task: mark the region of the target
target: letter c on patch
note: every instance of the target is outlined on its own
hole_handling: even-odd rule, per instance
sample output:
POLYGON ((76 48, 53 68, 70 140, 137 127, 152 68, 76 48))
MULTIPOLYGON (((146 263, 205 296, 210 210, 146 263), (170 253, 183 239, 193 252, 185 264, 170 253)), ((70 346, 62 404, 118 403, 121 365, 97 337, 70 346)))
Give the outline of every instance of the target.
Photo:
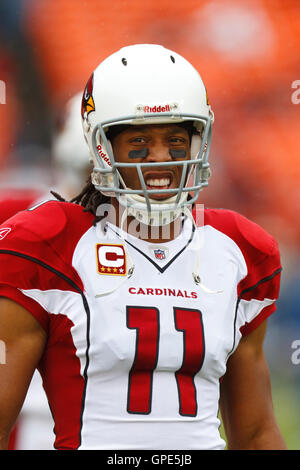
POLYGON ((99 245, 98 252, 99 260, 102 266, 105 266, 114 268, 118 268, 124 265, 124 261, 125 257, 124 249, 120 246, 99 245))

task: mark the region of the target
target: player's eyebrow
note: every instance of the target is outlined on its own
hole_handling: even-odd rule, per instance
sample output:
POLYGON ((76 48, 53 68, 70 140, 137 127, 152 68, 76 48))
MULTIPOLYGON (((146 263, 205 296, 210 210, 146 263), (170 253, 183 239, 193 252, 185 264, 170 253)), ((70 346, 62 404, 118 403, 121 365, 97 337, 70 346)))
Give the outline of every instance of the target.
POLYGON ((131 133, 140 132, 146 129, 145 128, 144 126, 135 126, 131 128, 127 128, 124 132, 129 132, 131 133))
MULTIPOLYGON (((166 132, 171 134, 184 133, 188 131, 184 128, 179 126, 173 127, 174 126, 167 128, 166 127, 166 132)), ((150 129, 146 126, 133 126, 135 127, 131 129, 127 129, 127 132, 134 133, 144 132, 148 132, 150 129)))
POLYGON ((178 132, 181 133, 188 133, 188 131, 186 129, 179 126, 175 127, 172 127, 169 132, 171 133, 169 134, 177 134, 178 132))

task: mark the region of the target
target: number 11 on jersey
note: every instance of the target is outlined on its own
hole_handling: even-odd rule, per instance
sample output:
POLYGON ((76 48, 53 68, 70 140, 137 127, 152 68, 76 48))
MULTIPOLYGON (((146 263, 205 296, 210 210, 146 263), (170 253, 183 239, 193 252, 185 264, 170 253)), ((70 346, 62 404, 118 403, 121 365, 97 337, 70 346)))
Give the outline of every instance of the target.
MULTIPOLYGON (((153 373, 157 365, 159 350, 160 335, 159 326, 159 310, 154 307, 127 306, 127 327, 136 330, 136 340, 134 361, 129 373, 127 407, 128 413, 141 414, 147 414, 151 413, 153 373)), ((183 354, 182 365, 175 373, 178 391, 179 407, 179 414, 185 416, 197 416, 197 399, 194 378, 201 368, 204 360, 205 346, 203 324, 201 311, 193 309, 174 307, 174 323, 177 331, 182 332, 183 340, 183 354)))

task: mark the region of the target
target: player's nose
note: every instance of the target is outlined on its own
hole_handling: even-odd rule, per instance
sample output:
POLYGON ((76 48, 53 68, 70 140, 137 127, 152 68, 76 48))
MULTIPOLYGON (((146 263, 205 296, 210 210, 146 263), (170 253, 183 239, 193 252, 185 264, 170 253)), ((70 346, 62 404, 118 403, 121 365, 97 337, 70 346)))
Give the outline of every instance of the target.
POLYGON ((151 163, 151 162, 155 163, 171 161, 173 159, 172 158, 169 152, 169 147, 161 143, 154 143, 150 145, 149 146, 148 151, 148 155, 146 159, 147 162, 151 163))

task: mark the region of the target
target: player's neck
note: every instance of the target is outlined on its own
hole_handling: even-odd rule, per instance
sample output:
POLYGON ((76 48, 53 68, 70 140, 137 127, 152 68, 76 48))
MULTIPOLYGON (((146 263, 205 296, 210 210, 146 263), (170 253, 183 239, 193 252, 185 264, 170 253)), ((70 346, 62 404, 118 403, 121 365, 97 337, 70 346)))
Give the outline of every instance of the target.
POLYGON ((123 226, 121 227, 121 220, 123 209, 118 203, 115 198, 111 198, 111 209, 108 214, 108 221, 121 228, 129 234, 135 237, 151 243, 165 243, 174 239, 180 235, 182 227, 181 218, 179 217, 170 224, 161 226, 150 226, 140 223, 132 216, 128 216, 124 222, 123 226))

